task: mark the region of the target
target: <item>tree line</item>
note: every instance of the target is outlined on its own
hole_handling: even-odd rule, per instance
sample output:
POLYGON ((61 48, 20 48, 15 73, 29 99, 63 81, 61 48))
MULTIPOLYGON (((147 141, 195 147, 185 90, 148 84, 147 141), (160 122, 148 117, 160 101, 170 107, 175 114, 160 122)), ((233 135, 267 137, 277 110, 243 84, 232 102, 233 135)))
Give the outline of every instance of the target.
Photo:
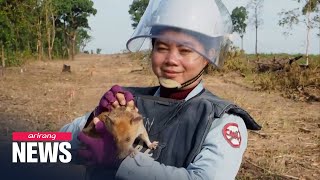
POLYGON ((35 57, 40 60, 47 59, 51 60, 55 58, 68 58, 73 59, 76 52, 83 48, 90 39, 91 38, 88 34, 89 27, 88 22, 88 16, 96 14, 97 10, 93 8, 93 2, 90 0, 67 0, 63 1, 57 0, 0 0, 0 57, 2 60, 2 67, 6 66, 17 65, 23 62, 21 59, 29 57, 33 58, 35 57))
MULTIPOLYGON (((63 1, 57 0, 0 0, 0 58, 2 62, 2 66, 9 65, 17 65, 23 62, 22 59, 30 57, 40 60, 46 59, 63 58, 73 59, 76 53, 84 48, 91 38, 88 32, 90 28, 88 24, 88 16, 97 14, 97 10, 93 6, 92 0, 67 0, 63 1)), ((278 25, 285 28, 285 34, 290 35, 290 31, 292 27, 298 24, 304 24, 307 30, 306 37, 307 42, 306 47, 306 56, 308 57, 310 30, 315 28, 319 28, 319 38, 320 36, 320 0, 291 0, 298 2, 300 7, 279 13, 279 20, 278 25)), ((239 34, 241 41, 241 49, 243 49, 243 38, 246 32, 247 25, 255 26, 255 53, 258 54, 258 31, 263 21, 261 18, 263 4, 264 0, 251 0, 246 7, 237 7, 232 11, 231 16, 234 27, 233 31, 239 34)), ((133 22, 131 27, 136 28, 136 27, 150 0, 134 0, 130 6, 128 11, 133 22)))

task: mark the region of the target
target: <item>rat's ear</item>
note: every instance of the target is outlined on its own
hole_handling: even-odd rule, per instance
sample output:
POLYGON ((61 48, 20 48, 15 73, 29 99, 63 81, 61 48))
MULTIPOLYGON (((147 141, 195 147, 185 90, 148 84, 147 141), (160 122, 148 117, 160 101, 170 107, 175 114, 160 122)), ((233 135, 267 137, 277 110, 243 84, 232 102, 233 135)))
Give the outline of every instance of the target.
POLYGON ((130 120, 130 124, 134 124, 139 122, 143 119, 142 118, 141 116, 136 116, 138 117, 135 117, 130 120))

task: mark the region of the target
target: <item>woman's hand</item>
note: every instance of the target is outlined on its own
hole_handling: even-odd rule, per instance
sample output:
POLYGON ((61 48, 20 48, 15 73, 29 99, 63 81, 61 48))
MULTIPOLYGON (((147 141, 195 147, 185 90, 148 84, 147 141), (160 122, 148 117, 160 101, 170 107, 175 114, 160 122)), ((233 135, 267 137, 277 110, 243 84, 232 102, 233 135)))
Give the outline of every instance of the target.
POLYGON ((126 106, 127 108, 134 109, 138 111, 136 107, 135 107, 133 95, 129 92, 123 90, 119 85, 115 85, 101 97, 99 104, 94 111, 94 117, 93 121, 95 125, 96 132, 98 132, 101 138, 94 138, 89 136, 85 134, 81 131, 78 136, 79 141, 85 145, 85 149, 79 149, 78 152, 79 156, 88 160, 88 165, 117 166, 117 164, 120 160, 117 157, 117 149, 113 135, 109 132, 107 130, 103 121, 101 121, 96 117, 101 113, 106 111, 110 111, 121 106, 126 106))
POLYGON ((113 167, 116 166, 118 160, 117 157, 117 149, 115 141, 113 135, 109 132, 107 130, 103 121, 100 121, 97 117, 93 119, 95 126, 96 131, 101 135, 101 138, 95 138, 88 136, 81 131, 78 136, 79 141, 80 141, 86 146, 85 149, 79 149, 78 151, 78 155, 83 158, 84 158, 88 161, 87 165, 100 165, 113 167))
POLYGON ((99 104, 96 108, 94 112, 94 116, 96 116, 105 111, 112 111, 112 109, 117 108, 121 106, 127 106, 128 108, 135 109, 137 112, 137 108, 135 106, 133 99, 134 99, 132 94, 128 91, 124 91, 120 86, 116 85, 115 85, 101 97, 99 104))

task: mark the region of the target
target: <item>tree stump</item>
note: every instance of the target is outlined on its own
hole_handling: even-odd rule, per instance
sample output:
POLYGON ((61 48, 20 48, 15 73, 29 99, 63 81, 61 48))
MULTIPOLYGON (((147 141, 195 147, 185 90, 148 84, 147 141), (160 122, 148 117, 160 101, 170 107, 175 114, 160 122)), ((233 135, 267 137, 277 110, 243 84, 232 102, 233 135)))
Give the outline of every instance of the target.
POLYGON ((64 64, 63 67, 62 72, 67 72, 71 73, 71 66, 69 65, 64 64))

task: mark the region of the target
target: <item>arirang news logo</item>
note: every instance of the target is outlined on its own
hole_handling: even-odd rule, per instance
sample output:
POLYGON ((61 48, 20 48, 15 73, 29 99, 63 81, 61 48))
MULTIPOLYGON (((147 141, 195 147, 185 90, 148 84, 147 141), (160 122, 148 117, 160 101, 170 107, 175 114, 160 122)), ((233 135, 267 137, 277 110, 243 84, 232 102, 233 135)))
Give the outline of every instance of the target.
POLYGON ((59 162, 64 163, 68 163, 72 160, 72 156, 70 152, 71 146, 70 142, 72 138, 72 134, 68 132, 13 132, 12 137, 12 162, 15 163, 55 163, 59 162))

